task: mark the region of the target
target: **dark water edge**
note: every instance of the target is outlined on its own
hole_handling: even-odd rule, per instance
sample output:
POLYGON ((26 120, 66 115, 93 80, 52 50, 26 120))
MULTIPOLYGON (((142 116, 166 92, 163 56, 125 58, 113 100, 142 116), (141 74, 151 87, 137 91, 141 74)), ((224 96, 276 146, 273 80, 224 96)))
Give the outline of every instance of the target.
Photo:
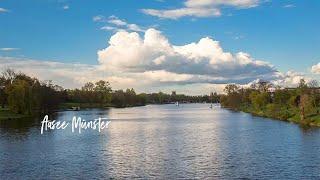
POLYGON ((59 108, 51 110, 47 112, 34 112, 30 115, 24 114, 19 114, 13 113, 8 110, 7 109, 8 113, 7 112, 6 117, 2 117, 0 112, 0 121, 3 120, 20 120, 36 118, 43 116, 47 114, 53 114, 58 112, 69 111, 75 111, 71 108, 74 107, 78 107, 85 110, 88 109, 102 109, 119 108, 123 108, 136 107, 145 106, 148 104, 140 105, 142 104, 131 105, 121 106, 117 106, 112 104, 104 105, 100 105, 96 103, 95 104, 83 103, 72 103, 72 105, 68 104, 69 103, 64 103, 59 108))
POLYGON ((86 109, 79 111, 71 111, 57 112, 50 115, 50 119, 69 120, 74 116, 80 116, 88 120, 99 116, 107 117, 112 121, 109 128, 101 133, 92 130, 77 134, 68 131, 56 130, 48 131, 41 135, 39 124, 43 117, 32 119, 25 119, 24 123, 17 121, 0 121, 0 179, 130 179, 134 178, 151 179, 272 179, 320 179, 320 132, 319 128, 309 128, 305 129, 295 124, 253 116, 249 114, 217 108, 210 109, 208 104, 184 104, 179 107, 168 105, 150 105, 141 107, 101 109, 86 109))

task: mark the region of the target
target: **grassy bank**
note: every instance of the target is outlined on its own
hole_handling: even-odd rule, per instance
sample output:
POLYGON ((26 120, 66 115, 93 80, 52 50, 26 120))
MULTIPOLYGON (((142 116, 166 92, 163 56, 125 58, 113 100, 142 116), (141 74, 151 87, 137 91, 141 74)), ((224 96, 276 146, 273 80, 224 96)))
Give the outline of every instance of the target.
POLYGON ((269 107, 258 110, 251 106, 242 106, 242 107, 238 109, 234 109, 230 108, 229 109, 240 111, 252 114, 252 115, 257 116, 275 119, 285 121, 301 124, 311 126, 315 126, 320 127, 320 114, 310 114, 306 115, 305 120, 302 122, 300 119, 300 113, 298 109, 294 108, 285 108, 269 107))
POLYGON ((0 108, 0 120, 11 119, 16 119, 28 117, 27 115, 19 114, 14 113, 9 110, 10 109, 4 108, 0 108))

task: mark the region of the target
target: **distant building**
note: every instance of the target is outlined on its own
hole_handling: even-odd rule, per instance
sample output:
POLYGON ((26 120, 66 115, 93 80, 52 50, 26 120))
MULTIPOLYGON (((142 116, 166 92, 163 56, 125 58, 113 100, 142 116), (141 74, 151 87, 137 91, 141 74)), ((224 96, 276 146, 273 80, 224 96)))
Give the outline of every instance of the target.
POLYGON ((171 97, 172 96, 176 96, 176 91, 172 91, 171 97))
POLYGON ((270 88, 269 87, 267 91, 271 93, 273 93, 277 90, 275 89, 277 88, 271 87, 270 88))

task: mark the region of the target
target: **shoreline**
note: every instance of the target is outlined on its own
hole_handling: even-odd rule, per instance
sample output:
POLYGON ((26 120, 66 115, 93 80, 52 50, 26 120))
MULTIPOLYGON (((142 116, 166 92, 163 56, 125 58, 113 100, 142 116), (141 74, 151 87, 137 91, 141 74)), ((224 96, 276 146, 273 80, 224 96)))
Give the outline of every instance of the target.
MULTIPOLYGON (((135 107, 144 106, 148 104, 142 105, 136 105, 118 106, 111 104, 105 104, 89 103, 63 103, 56 109, 50 111, 47 113, 50 113, 62 111, 75 111, 77 110, 72 110, 72 107, 80 107, 80 109, 78 110, 85 109, 90 109, 99 108, 103 109, 116 108, 122 108, 135 107)), ((18 114, 13 112, 8 109, 10 108, 0 108, 0 121, 3 120, 19 119, 28 118, 42 114, 42 113, 37 112, 30 115, 26 114, 18 114)))
POLYGON ((110 108, 120 108, 135 107, 144 106, 148 104, 140 104, 130 105, 122 106, 118 106, 114 104, 108 104, 90 103, 62 103, 56 111, 67 110, 72 110, 73 107, 79 107, 80 109, 97 108, 107 109, 110 108))
MULTIPOLYGON (((293 123, 304 126, 316 127, 320 128, 320 119, 316 121, 319 121, 317 122, 310 121, 313 119, 308 118, 304 121, 306 122, 300 122, 300 120, 296 120, 291 117, 287 119, 283 119, 266 115, 267 114, 261 114, 253 112, 249 111, 251 110, 235 109, 227 107, 222 107, 222 108, 237 112, 241 112, 249 114, 253 116, 258 117, 266 118, 279 121, 283 121, 289 123, 293 123)), ((261 111, 261 112, 265 113, 262 111, 261 111)))
MULTIPOLYGON (((150 105, 160 105, 171 104, 169 103, 165 103, 159 104, 155 103, 139 104, 133 105, 119 106, 112 104, 107 104, 89 103, 61 103, 58 108, 50 111, 47 113, 51 113, 63 111, 80 111, 83 109, 94 109, 98 108, 100 109, 119 108, 119 109, 123 108, 138 107, 150 105), (78 107, 81 109, 77 110, 71 109, 74 107, 78 107)), ((0 120, 4 120, 19 119, 28 118, 42 114, 44 113, 34 113, 31 115, 23 114, 19 114, 12 112, 7 108, 0 108, 0 120)))
POLYGON ((30 115, 19 114, 11 112, 8 108, 0 108, 0 121, 3 120, 19 119, 31 117, 30 115))

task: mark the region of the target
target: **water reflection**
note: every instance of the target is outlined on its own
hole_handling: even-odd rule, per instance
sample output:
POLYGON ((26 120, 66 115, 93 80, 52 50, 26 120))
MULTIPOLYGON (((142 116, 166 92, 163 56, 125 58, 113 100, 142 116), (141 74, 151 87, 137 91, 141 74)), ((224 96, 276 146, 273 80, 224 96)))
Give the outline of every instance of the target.
POLYGON ((159 179, 194 178, 270 178, 283 179, 291 177, 296 179, 307 178, 320 178, 319 169, 320 132, 318 128, 302 129, 298 125, 256 117, 243 113, 233 112, 218 108, 210 109, 208 105, 202 104, 185 104, 178 107, 174 105, 153 105, 142 107, 103 110, 99 109, 60 112, 50 115, 50 119, 63 120, 71 122, 73 116, 79 116, 87 120, 92 120, 99 117, 107 117, 112 121, 108 129, 104 130, 100 133, 93 130, 85 130, 82 134, 74 133, 70 130, 52 130, 40 135, 40 122, 43 117, 18 121, 0 121, 0 162, 0 176, 7 178, 15 178, 23 177, 32 179, 39 178, 61 179, 66 178, 117 178, 155 178, 159 179))

